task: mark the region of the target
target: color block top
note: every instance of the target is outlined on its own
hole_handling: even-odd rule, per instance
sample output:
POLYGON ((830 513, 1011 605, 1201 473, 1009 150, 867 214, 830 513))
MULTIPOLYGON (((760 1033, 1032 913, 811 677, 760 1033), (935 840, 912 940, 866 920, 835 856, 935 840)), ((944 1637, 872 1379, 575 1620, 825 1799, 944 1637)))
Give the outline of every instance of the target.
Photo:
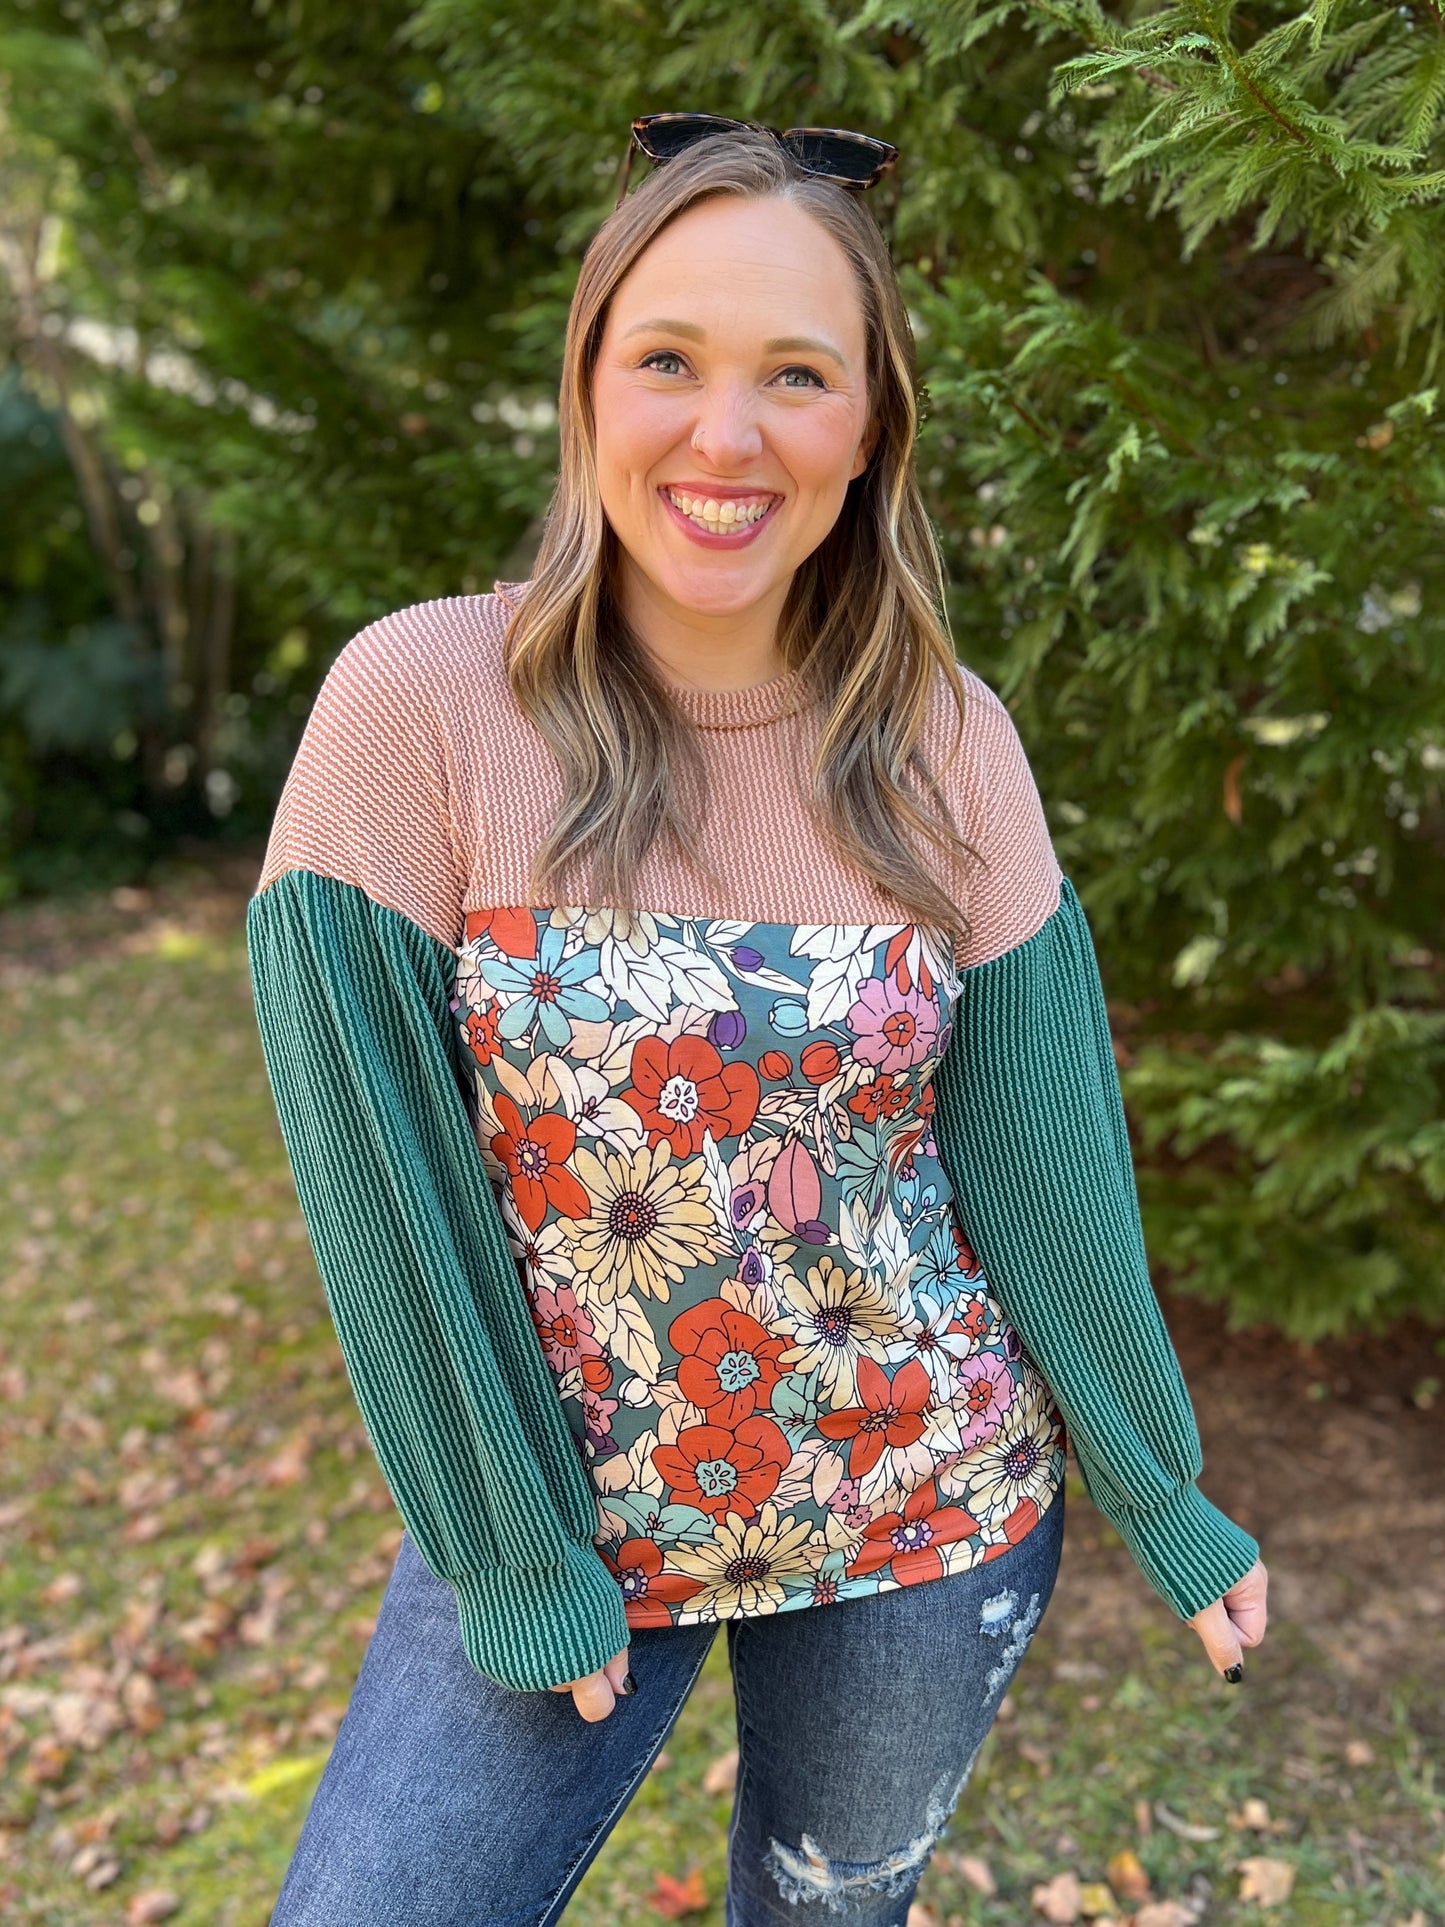
MULTIPOLYGON (((302 868, 350 882, 454 949, 461 944, 468 911, 530 902, 529 866, 561 803, 561 781, 550 750, 511 696, 502 654, 506 594, 433 601, 383 618, 351 641, 334 664, 311 716, 275 817, 259 889, 287 870, 302 868)), ((700 845, 704 859, 723 881, 722 896, 678 850, 655 844, 636 879, 636 902, 674 914, 799 924, 896 922, 899 905, 834 851, 810 816, 806 795, 810 743, 822 719, 800 699, 796 677, 725 692, 673 687, 677 707, 697 726, 711 796, 700 845)), ((1006 708, 979 678, 960 668, 970 720, 958 756, 945 773, 954 717, 940 687, 921 741, 966 840, 980 853, 973 875, 952 879, 967 907, 974 934, 957 961, 973 966, 1014 948, 1038 929, 1057 903, 1060 874, 1027 761, 1006 708)))
POLYGON ((627 1625, 785 1609, 935 1577, 1007 1549, 1058 1491, 1063 1413, 1089 1489, 1176 1612, 1193 1613, 1247 1570, 1258 1548, 1198 1492, 1198 1434, 1148 1279, 1118 1087, 1088 927, 1055 858, 1028 765, 1004 705, 966 670, 964 740, 951 762, 952 708, 940 681, 923 743, 975 858, 948 884, 970 917, 955 957, 826 842, 804 794, 819 715, 790 675, 740 692, 672 691, 696 731, 708 776, 702 871, 666 846, 648 853, 632 919, 601 905, 533 902, 529 861, 561 798, 550 751, 513 701, 503 665, 506 584, 496 594, 424 604, 373 623, 343 650, 322 688, 282 798, 248 925, 259 1019, 283 1129, 348 1368, 382 1468, 428 1565, 452 1584, 473 1664, 512 1687, 548 1686, 592 1670, 624 1645, 627 1625))

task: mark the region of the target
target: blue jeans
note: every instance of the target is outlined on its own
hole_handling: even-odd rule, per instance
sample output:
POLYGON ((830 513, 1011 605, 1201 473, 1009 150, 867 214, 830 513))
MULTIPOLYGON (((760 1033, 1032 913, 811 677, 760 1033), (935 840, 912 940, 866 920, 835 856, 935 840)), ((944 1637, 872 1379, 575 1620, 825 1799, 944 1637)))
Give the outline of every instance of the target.
MULTIPOLYGON (((354 1689, 271 1918, 271 1927, 552 1927, 665 1741, 704 1662, 717 1625, 637 1629, 629 1659, 639 1689, 595 1725, 582 1720, 568 1694, 507 1691, 475 1671, 462 1650, 452 1589, 431 1573, 406 1533, 354 1689)), ((1062 1490, 1031 1534, 1001 1557, 967 1572, 868 1597, 726 1623, 736 1702, 740 1767, 729 1837, 728 1927, 901 1927, 922 1871, 1052 1592, 1064 1532, 1062 1490)))

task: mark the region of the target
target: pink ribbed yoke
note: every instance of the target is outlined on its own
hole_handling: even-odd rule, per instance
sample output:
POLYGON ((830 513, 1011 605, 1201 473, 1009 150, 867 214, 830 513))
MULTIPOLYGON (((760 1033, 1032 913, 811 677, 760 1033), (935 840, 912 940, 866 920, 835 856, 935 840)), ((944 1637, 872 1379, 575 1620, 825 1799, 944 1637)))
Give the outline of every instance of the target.
MULTIPOLYGON (((561 782, 551 751, 510 693, 502 650, 511 584, 496 594, 431 600, 387 615, 362 630, 341 650, 318 695, 277 811, 258 889, 288 870, 305 869, 351 884, 456 950, 469 912, 501 906, 534 906, 529 867, 560 806, 561 782)), ((810 815, 805 788, 821 714, 801 699, 797 677, 787 674, 757 686, 718 691, 671 685, 675 701, 697 729, 709 783, 702 849, 724 892, 675 849, 658 844, 648 855, 637 878, 636 907, 685 915, 797 924, 897 922, 901 908, 862 871, 835 852, 810 815)), ((1059 903, 1060 874, 1031 772, 1007 709, 977 676, 964 668, 965 728, 958 754, 949 765, 954 711, 940 676, 922 739, 960 828, 980 857, 946 885, 967 911, 971 931, 956 960, 965 967, 1002 955, 1036 932, 1059 903)))

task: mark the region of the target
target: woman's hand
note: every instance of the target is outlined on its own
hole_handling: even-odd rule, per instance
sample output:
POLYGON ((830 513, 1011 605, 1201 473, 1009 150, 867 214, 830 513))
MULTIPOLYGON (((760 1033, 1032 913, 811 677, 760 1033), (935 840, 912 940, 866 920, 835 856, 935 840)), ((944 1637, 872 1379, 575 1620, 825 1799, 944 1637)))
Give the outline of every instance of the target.
POLYGON ((1267 1571, 1262 1561, 1257 1560, 1247 1573, 1220 1598, 1192 1617, 1188 1622, 1198 1634, 1212 1663, 1218 1671, 1236 1683, 1242 1676, 1242 1648, 1258 1646, 1264 1637, 1267 1621, 1267 1571))
POLYGON ((635 1692, 636 1686, 628 1667, 629 1648, 625 1647, 598 1671, 577 1680, 554 1686, 548 1690, 559 1693, 571 1692, 578 1712, 585 1720, 595 1723, 607 1717, 613 1709, 617 1697, 635 1692))

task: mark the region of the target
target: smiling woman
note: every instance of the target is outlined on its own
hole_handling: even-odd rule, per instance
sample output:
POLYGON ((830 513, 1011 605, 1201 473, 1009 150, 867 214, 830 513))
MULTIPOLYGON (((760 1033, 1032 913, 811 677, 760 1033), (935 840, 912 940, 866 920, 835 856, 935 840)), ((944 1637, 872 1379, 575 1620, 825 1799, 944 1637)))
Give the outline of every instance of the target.
MULTIPOLYGON (((593 378, 598 487, 607 520, 621 547, 619 593, 635 629, 663 649, 684 609, 692 631, 711 618, 727 676, 757 682, 783 668, 776 644, 780 619, 795 573, 836 525, 848 487, 863 471, 878 437, 869 412, 866 339, 850 261, 839 243, 805 209, 787 203, 730 197, 696 205, 661 231, 624 280, 610 304, 593 378), (798 334, 775 334, 782 305, 798 324, 798 334), (710 558, 721 551, 733 558, 721 567, 710 558)), ((698 674, 694 651, 685 645, 661 655, 662 669, 678 680, 698 674)))
POLYGON ((352 639, 325 681, 282 797, 249 923, 257 1008, 281 1120, 352 1383, 407 1530, 368 1655, 272 1918, 274 1927, 553 1923, 665 1738, 722 1623, 737 1686, 741 1774, 730 1844, 729 1917, 753 1927, 795 1922, 800 1901, 861 1927, 896 1927, 1050 1595, 1062 1540, 1065 1419, 1091 1496, 1222 1672, 1264 1634, 1264 1578, 1253 1540, 1203 1497, 1193 1414, 1150 1286, 1107 1019, 1087 923, 1056 858, 1022 746, 1002 702, 956 660, 943 622, 941 573, 913 471, 916 406, 909 327, 880 236, 857 196, 805 169, 767 133, 741 129, 702 139, 652 174, 593 239, 573 298, 563 365, 560 475, 532 580, 397 612, 352 639))

